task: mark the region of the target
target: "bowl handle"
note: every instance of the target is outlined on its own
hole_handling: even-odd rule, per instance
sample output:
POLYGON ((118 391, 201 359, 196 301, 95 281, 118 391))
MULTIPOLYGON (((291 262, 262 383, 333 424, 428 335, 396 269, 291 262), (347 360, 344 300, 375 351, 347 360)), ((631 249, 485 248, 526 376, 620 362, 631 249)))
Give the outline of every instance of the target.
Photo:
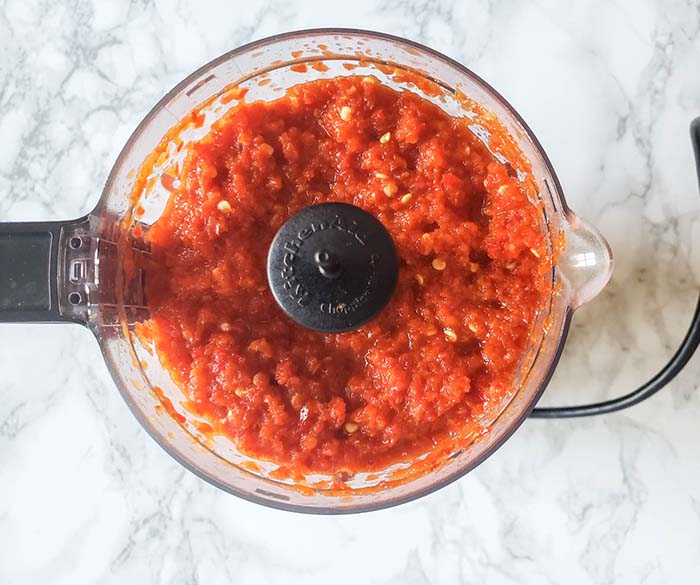
POLYGON ((86 295, 80 286, 86 275, 77 273, 88 264, 75 259, 87 253, 84 236, 90 220, 87 216, 76 220, 49 222, 20 222, 0 223, 0 323, 21 322, 75 322, 85 324, 87 320, 86 295))
MULTIPOLYGON (((668 384, 681 371, 692 356, 700 343, 700 296, 699 298, 688 331, 674 354, 663 368, 652 378, 634 391, 620 397, 600 402, 574 406, 534 408, 530 415, 534 418, 564 418, 590 416, 618 411, 642 402, 656 393, 668 384)), ((692 122, 690 127, 691 139, 694 149, 696 170, 700 187, 700 116, 692 122)))

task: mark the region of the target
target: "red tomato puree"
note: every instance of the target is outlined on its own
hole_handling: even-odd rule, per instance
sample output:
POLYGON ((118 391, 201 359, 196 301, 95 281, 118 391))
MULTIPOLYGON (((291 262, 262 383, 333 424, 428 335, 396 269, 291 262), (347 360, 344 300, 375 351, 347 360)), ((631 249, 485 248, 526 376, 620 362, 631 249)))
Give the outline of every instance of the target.
POLYGON ((147 273, 151 331, 160 359, 188 397, 187 408, 234 441, 240 450, 253 457, 274 461, 294 473, 372 471, 425 452, 495 408, 511 386, 515 368, 523 355, 545 287, 548 248, 538 226, 539 208, 527 198, 511 167, 497 162, 467 127, 469 121, 450 117, 438 107, 410 92, 396 92, 371 77, 347 77, 302 83, 274 102, 241 103, 219 120, 202 140, 187 146, 187 157, 165 212, 148 233, 154 261, 147 273), (349 202, 374 214, 392 234, 400 259, 399 284, 391 301, 377 318, 354 332, 331 334, 307 330, 286 317, 273 299, 266 278, 266 257, 272 238, 284 222, 303 207, 327 201, 349 202))

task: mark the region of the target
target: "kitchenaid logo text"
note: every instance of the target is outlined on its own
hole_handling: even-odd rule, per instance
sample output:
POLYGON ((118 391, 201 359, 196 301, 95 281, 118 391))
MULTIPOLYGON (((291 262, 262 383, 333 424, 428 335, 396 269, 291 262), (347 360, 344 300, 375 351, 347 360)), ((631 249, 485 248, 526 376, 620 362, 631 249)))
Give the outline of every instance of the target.
POLYGON ((309 238, 316 233, 326 230, 336 230, 348 233, 363 246, 367 243, 367 235, 358 231, 358 224, 354 221, 347 226, 337 214, 331 222, 312 222, 309 226, 302 229, 298 232, 295 239, 285 242, 283 249, 285 253, 282 259, 281 275, 283 282, 283 288, 289 292, 289 297, 293 299, 299 306, 303 307, 307 305, 311 299, 309 291, 299 280, 295 266, 300 249, 309 238))
POLYGON ((335 303, 322 302, 319 306, 321 312, 329 314, 349 314, 354 312, 360 308, 365 302, 369 296, 371 288, 376 280, 376 265, 379 259, 376 254, 372 254, 370 261, 372 270, 364 292, 350 303, 335 303))

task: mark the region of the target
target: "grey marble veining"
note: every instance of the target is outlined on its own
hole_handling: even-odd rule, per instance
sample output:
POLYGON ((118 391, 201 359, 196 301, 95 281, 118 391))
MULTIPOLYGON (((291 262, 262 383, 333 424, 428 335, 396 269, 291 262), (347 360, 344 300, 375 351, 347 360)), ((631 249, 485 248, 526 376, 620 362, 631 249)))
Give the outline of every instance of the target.
MULTIPOLYGON (((395 509, 352 517, 325 518, 287 514, 246 503, 204 484, 168 457, 139 427, 114 387, 91 333, 74 326, 5 326, 0 329, 0 584, 228 583, 507 584, 636 584, 693 583, 700 574, 700 360, 696 357, 668 390, 632 411, 599 419, 527 422, 500 451, 470 475, 431 496, 395 509)), ((543 401, 552 404, 614 396, 643 382, 663 364, 685 332, 700 281, 700 205, 688 136, 688 122, 700 113, 700 3, 696 0, 555 1, 359 0, 349 3, 250 0, 237 6, 233 2, 0 0, 0 220, 62 219, 86 213, 96 201, 116 155, 141 118, 166 90, 199 65, 242 43, 286 30, 323 26, 370 28, 405 36, 434 47, 469 66, 497 88, 519 110, 541 140, 557 170, 572 208, 602 229, 617 259, 613 279, 601 296, 576 314, 566 352, 543 401)))

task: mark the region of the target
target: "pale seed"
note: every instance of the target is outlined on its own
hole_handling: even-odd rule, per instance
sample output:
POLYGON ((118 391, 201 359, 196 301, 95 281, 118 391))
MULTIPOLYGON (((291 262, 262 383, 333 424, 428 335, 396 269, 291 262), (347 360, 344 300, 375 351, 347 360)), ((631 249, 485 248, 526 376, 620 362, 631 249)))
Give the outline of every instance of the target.
POLYGON ((231 210, 232 208, 230 203, 226 200, 220 200, 217 205, 217 209, 222 212, 227 212, 231 210))
POLYGON ((398 189, 395 183, 391 182, 391 183, 386 184, 383 189, 384 193, 389 197, 393 197, 397 193, 398 189))
POLYGON ((354 433, 355 432, 359 429, 359 424, 353 422, 349 422, 344 425, 344 427, 346 432, 350 434, 354 433))
POLYGON ((389 177, 388 175, 382 172, 375 172, 375 177, 379 179, 388 179, 389 177))
POLYGON ((471 322, 468 326, 469 330, 473 332, 473 333, 477 333, 478 329, 476 325, 472 323, 471 322))
POLYGON ((507 188, 507 186, 503 185, 499 187, 497 191, 500 194, 504 194, 507 188))
POLYGON ((219 325, 219 329, 223 332, 226 332, 231 331, 232 327, 230 323, 224 322, 219 325))
POLYGON ((400 198, 401 203, 405 204, 409 202, 412 198, 412 194, 410 193, 406 193, 400 198))
POLYGON ((540 255, 538 251, 533 248, 530 249, 530 250, 533 255, 537 258, 539 259, 540 257, 540 255))
POLYGON ((274 151, 274 148, 270 145, 266 143, 262 143, 259 148, 262 153, 266 156, 268 156, 268 157, 272 155, 274 151))
POLYGON ((470 262, 470 271, 473 273, 477 272, 479 269, 479 265, 478 263, 470 262))
POLYGON ((415 276, 415 278, 419 285, 423 285, 424 283, 424 278, 421 274, 417 273, 415 276))
POLYGON ((445 269, 446 267, 446 263, 444 259, 440 258, 434 258, 432 262, 432 267, 436 270, 441 271, 445 269))
POLYGON ((387 143, 391 138, 391 136, 390 132, 388 132, 386 133, 380 137, 379 142, 383 144, 387 143))
POLYGON ((349 121, 351 118, 352 111, 350 107, 348 106, 343 106, 340 111, 340 118, 345 121, 349 121))
POLYGON ((446 328, 442 331, 444 331, 445 336, 450 342, 454 342, 457 341, 457 334, 450 328, 446 328))

